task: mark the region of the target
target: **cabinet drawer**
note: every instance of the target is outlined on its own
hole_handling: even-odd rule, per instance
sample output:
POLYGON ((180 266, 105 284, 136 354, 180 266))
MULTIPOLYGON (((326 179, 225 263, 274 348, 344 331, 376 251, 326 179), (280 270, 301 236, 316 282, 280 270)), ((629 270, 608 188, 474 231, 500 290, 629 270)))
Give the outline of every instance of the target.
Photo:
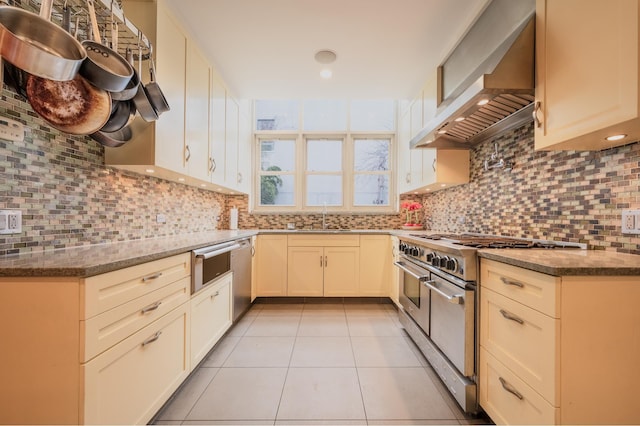
POLYGON ((84 396, 84 424, 146 424, 186 377, 189 372, 189 336, 187 332, 189 324, 189 304, 185 303, 99 356, 82 366, 85 381, 84 396))
POLYGON ((87 278, 84 283, 85 312, 84 316, 85 320, 94 316, 183 278, 190 276, 190 253, 183 254, 174 256, 87 278))
POLYGON ((208 286, 194 295, 191 300, 191 369, 195 368, 228 329, 232 323, 232 299, 231 294, 232 274, 227 274, 220 278, 217 283, 208 286))
POLYGON ((559 409, 550 404, 483 348, 480 351, 479 391, 480 405, 489 415, 496 424, 557 424, 559 419, 559 409))
POLYGON ((189 300, 190 290, 190 278, 187 277, 109 310, 80 323, 85 332, 80 334, 84 339, 84 346, 81 342, 84 353, 80 360, 85 362, 169 312, 178 306, 189 300))
POLYGON ((300 233, 302 234, 288 235, 288 246, 303 246, 307 247, 322 246, 331 246, 335 247, 342 246, 359 246, 360 236, 359 234, 340 235, 317 235, 300 233))
POLYGON ((560 321, 538 312, 486 288, 482 288, 480 296, 480 345, 512 370, 529 385, 542 395, 548 401, 558 406, 559 393, 556 388, 556 376, 559 354, 558 348, 560 321))
POLYGON ((481 259, 481 274, 480 283, 482 287, 488 288, 532 308, 555 318, 559 318, 560 286, 561 278, 557 277, 486 259, 481 259))

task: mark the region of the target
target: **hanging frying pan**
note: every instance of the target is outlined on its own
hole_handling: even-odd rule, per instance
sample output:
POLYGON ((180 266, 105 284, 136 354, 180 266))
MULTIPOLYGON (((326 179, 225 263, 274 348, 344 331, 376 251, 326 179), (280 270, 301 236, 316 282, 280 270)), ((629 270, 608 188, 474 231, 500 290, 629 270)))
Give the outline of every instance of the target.
POLYGON ((87 5, 92 28, 94 41, 90 40, 86 40, 82 42, 82 46, 86 49, 87 56, 80 69, 80 73, 93 84, 102 89, 112 92, 119 92, 126 88, 133 74, 133 69, 129 63, 120 55, 112 49, 102 44, 94 6, 93 0, 87 0, 87 5))
POLYGON ((93 133, 102 128, 111 115, 111 98, 108 92, 94 86, 78 74, 73 80, 61 82, 42 78, 33 75, 28 77, 26 85, 26 91, 27 97, 33 109, 55 128, 66 133, 78 135, 87 135, 93 133))
POLYGON ((155 80, 155 66, 153 56, 153 47, 150 43, 149 51, 150 71, 150 82, 144 86, 147 93, 149 100, 159 116, 161 113, 171 110, 165 96, 164 95, 158 84, 155 80))
POLYGON ((0 6, 0 27, 2 34, 0 46, 0 55, 3 59, 17 67, 33 75, 57 81, 68 81, 75 77, 87 56, 84 47, 64 29, 50 22, 51 9, 53 0, 43 0, 41 6, 39 15, 13 6, 0 6))

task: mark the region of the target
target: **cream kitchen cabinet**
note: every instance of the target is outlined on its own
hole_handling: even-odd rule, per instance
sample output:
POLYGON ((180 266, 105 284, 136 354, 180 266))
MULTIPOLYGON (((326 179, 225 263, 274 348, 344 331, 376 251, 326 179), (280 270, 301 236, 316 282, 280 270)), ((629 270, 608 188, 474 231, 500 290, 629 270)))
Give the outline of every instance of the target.
POLYGON ((249 193, 251 189, 251 183, 252 175, 251 171, 252 145, 252 129, 250 115, 250 108, 240 108, 239 133, 237 161, 238 162, 237 183, 237 188, 240 192, 249 193))
POLYGON ((189 307, 187 302, 82 366, 82 373, 85 379, 84 404, 84 423, 89 424, 146 424, 178 387, 190 372, 189 348, 189 307))
POLYGON ((288 296, 319 296, 332 297, 355 296, 359 295, 359 235, 339 235, 329 236, 310 234, 288 235, 288 296))
POLYGON ((400 193, 433 191, 469 182, 469 163, 470 153, 467 149, 420 148, 410 149, 410 140, 435 116, 437 107, 437 76, 435 71, 427 81, 421 91, 400 117, 398 133, 399 168, 398 179, 400 193))
POLYGON ((209 156, 209 179, 212 183, 217 182, 224 182, 225 176, 225 152, 226 104, 226 89, 224 84, 216 72, 212 70, 210 86, 210 133, 209 156))
POLYGON ((211 67, 199 48, 193 42, 189 42, 187 52, 186 99, 185 117, 186 121, 185 132, 185 161, 188 176, 205 181, 209 179, 209 163, 208 159, 210 138, 209 112, 210 102, 211 67))
POLYGON ((199 364, 218 341, 232 325, 232 273, 228 273, 192 296, 190 303, 191 307, 191 366, 192 370, 199 364))
MULTIPOLYGON (((400 290, 400 282, 401 270, 394 266, 391 267, 390 290, 389 296, 394 303, 398 306, 400 306, 399 298, 400 290)), ((391 246, 390 248, 392 255, 392 260, 395 262, 400 260, 399 255, 399 251, 398 247, 400 242, 399 238, 395 236, 391 236, 390 239, 391 246)))
POLYGON ((640 311, 636 308, 640 296, 640 277, 614 276, 553 276, 482 258, 481 263, 480 292, 480 354, 479 385, 480 405, 495 422, 510 424, 595 424, 640 424, 640 415, 633 404, 638 399, 632 390, 640 374, 640 341, 634 338, 636 324, 640 323, 640 311))
MULTIPOLYGON (((135 137, 120 148, 105 148, 105 164, 206 189, 226 192, 248 188, 238 184, 238 158, 240 126, 237 102, 227 93, 227 89, 187 29, 181 27, 164 1, 124 0, 124 6, 128 16, 149 38, 153 44, 156 59, 157 77, 170 106, 170 111, 162 113, 157 121, 148 124, 138 116, 131 125, 135 137)), ((142 80, 148 81, 147 65, 145 64, 142 80)))
POLYGON ((391 290, 391 286, 392 274, 396 268, 392 266, 392 247, 390 244, 390 237, 387 235, 361 235, 359 255, 360 256, 359 291, 359 296, 371 296, 386 297, 390 296, 391 290))
POLYGON ((190 254, 183 254, 83 279, 70 277, 36 278, 0 278, 0 333, 3 337, 3 345, 12 350, 0 351, 1 374, 3 383, 0 387, 0 424, 86 424, 147 423, 189 373, 189 330, 190 254))
MULTIPOLYGON (((187 61, 187 35, 174 18, 163 0, 152 2, 132 0, 124 0, 123 5, 127 12, 127 18, 132 20, 149 38, 154 47, 154 57, 156 61, 157 78, 170 107, 169 111, 163 113, 158 121, 147 123, 138 116, 132 124, 135 134, 134 138, 121 147, 105 149, 105 163, 142 173, 148 173, 147 169, 153 170, 156 175, 165 175, 170 178, 179 175, 186 175, 188 171, 186 163, 185 124, 187 61)), ((140 79, 145 82, 149 82, 148 66, 145 62, 140 79)))
POLYGON ((257 297, 287 296, 287 235, 283 234, 264 234, 257 236, 256 244, 255 293, 257 297))
POLYGON ((566 0, 562 1, 536 0, 536 100, 535 149, 540 150, 599 150, 640 140, 640 94, 639 45, 640 31, 639 20, 640 4, 635 0, 615 0, 604 2, 597 0, 566 0), (610 142, 604 138, 618 134, 629 135, 622 140, 610 142))

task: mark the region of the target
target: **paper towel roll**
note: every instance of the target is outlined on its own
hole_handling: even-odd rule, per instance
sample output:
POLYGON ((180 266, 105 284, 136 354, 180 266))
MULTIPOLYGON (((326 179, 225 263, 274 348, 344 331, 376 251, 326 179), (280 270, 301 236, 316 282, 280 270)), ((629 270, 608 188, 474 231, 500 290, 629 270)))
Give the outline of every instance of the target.
POLYGON ((238 209, 236 208, 231 208, 230 210, 229 229, 232 230, 237 230, 238 228, 238 209))

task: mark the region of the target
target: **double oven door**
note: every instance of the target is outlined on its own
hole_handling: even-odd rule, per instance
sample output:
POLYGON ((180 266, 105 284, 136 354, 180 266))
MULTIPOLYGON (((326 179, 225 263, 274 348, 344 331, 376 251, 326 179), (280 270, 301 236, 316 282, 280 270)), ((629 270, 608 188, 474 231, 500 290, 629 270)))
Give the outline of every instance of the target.
POLYGON ((427 336, 456 368, 464 376, 472 378, 475 374, 475 286, 443 273, 439 273, 429 270, 429 266, 424 266, 415 262, 409 257, 401 255, 400 260, 395 264, 402 270, 400 289, 400 302, 405 311, 409 314, 427 336))

